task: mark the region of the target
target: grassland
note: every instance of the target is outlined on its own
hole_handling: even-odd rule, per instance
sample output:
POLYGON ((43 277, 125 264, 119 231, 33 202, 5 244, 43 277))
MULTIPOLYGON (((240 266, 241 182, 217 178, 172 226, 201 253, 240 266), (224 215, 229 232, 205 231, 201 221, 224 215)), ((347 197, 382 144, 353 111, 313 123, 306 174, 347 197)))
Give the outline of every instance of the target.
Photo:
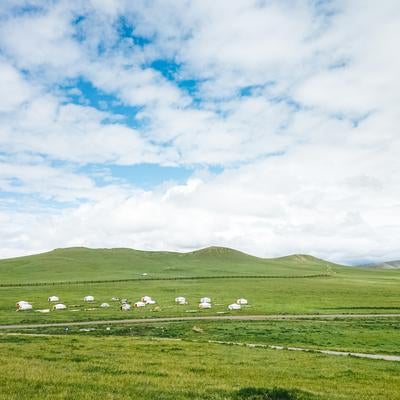
POLYGON ((2 323, 68 321, 145 317, 195 315, 214 315, 227 312, 226 306, 240 297, 248 298, 250 305, 232 314, 339 313, 400 313, 400 270, 355 269, 331 264, 311 257, 294 256, 271 260, 261 259, 228 249, 213 248, 191 253, 150 253, 131 250, 92 250, 79 248, 59 250, 40 255, 0 261, 0 273, 3 277, 1 283, 5 286, 7 281, 23 285, 15 287, 0 286, 0 319, 2 323), (30 300, 35 309, 48 308, 47 296, 57 294, 61 301, 68 305, 68 310, 46 314, 31 312, 15 312, 15 302, 19 300, 30 300), (160 309, 153 307, 121 313, 119 304, 109 301, 114 296, 135 301, 144 295, 152 295, 157 301, 160 309), (149 277, 167 277, 171 280, 147 280, 107 282, 107 279, 141 277, 142 271, 147 271, 149 277), (194 277, 198 275, 212 277, 224 275, 247 275, 242 278, 173 280, 184 275, 194 277), (214 305, 212 309, 199 311, 197 307, 198 298, 205 295, 212 297, 214 305), (173 299, 179 295, 187 297, 190 303, 186 306, 176 306, 173 299), (104 280, 100 283, 64 283, 72 280, 104 280), (89 305, 81 300, 88 294, 95 296, 96 302, 89 305), (98 307, 101 302, 110 302, 111 308, 102 310, 98 307), (43 286, 28 286, 33 282, 54 282, 43 286), (293 277, 307 274, 323 276, 300 278, 293 277), (252 278, 248 275, 263 275, 267 278, 252 278), (140 254, 140 260, 132 260, 140 254), (65 280, 63 284, 53 283, 65 280))
MULTIPOLYGON (((99 336, 128 336, 152 338, 165 338, 204 342, 213 341, 226 341, 247 344, 255 344, 300 347, 310 349, 325 349, 363 353, 400 355, 399 341, 400 337, 400 318, 377 319, 373 317, 366 319, 354 319, 344 320, 338 319, 274 321, 192 321, 170 322, 158 322, 135 324, 123 324, 80 326, 68 325, 68 334, 99 336)), ((66 334, 65 326, 59 327, 29 328, 21 331, 35 334, 66 334)), ((6 331, 19 333, 21 329, 10 329, 6 331)))
POLYGON ((400 313, 400 275, 392 276, 385 274, 371 277, 346 275, 327 277, 303 279, 243 279, 168 281, 147 281, 131 282, 28 287, 0 287, 0 319, 2 323, 68 321, 145 317, 195 315, 217 315, 217 313, 239 314, 332 313, 400 313), (21 300, 30 300, 36 309, 49 308, 47 297, 53 294, 60 296, 60 300, 69 306, 68 310, 51 312, 47 315, 34 312, 15 312, 15 302, 21 300), (149 306, 144 309, 137 309, 127 312, 119 311, 119 303, 109 300, 114 296, 135 301, 144 295, 152 295, 157 301, 161 310, 149 306), (249 299, 249 306, 239 311, 228 312, 226 306, 240 297, 249 299), (199 298, 206 295, 210 296, 214 303, 213 309, 199 311, 197 305, 199 298), (187 296, 189 304, 185 306, 176 306, 173 299, 179 295, 187 296), (96 300, 94 304, 83 303, 83 297, 88 294, 94 295, 96 300), (109 309, 100 309, 99 304, 104 301, 111 303, 109 309))
POLYGON ((34 287, 0 288, 0 320, 4 323, 57 321, 75 321, 145 317, 193 315, 217 315, 217 313, 241 314, 330 313, 400 313, 399 279, 382 278, 364 279, 344 276, 332 277, 305 279, 248 279, 240 280, 234 279, 202 281, 193 280, 183 281, 166 281, 161 283, 156 281, 140 282, 66 285, 46 287, 34 287), (68 305, 68 311, 53 311, 48 314, 41 314, 34 312, 15 312, 15 303, 19 300, 30 300, 34 307, 40 309, 50 307, 46 297, 53 294, 60 296, 61 301, 68 305), (127 312, 119 311, 119 303, 109 300, 114 296, 135 301, 144 295, 151 295, 157 300, 160 309, 148 306, 144 309, 137 309, 127 312), (239 311, 228 312, 226 306, 240 297, 249 299, 249 306, 239 311), (213 299, 214 305, 211 310, 198 310, 197 305, 199 298, 206 295, 213 299), (185 306, 175 305, 174 298, 179 295, 187 296, 189 304, 185 306), (88 294, 95 296, 96 302, 92 304, 84 303, 82 298, 88 294), (110 302, 110 309, 100 309, 99 304, 104 301, 110 302))
POLYGON ((250 349, 241 347, 168 340, 161 341, 121 337, 81 337, 72 335, 68 336, 27 337, 15 336, 1 337, 0 373, 1 399, 95 399, 156 399, 160 400, 199 399, 253 399, 309 399, 372 399, 376 400, 398 399, 400 388, 400 363, 325 356, 311 353, 294 353, 264 349, 250 349), (271 395, 273 388, 280 388, 280 395, 271 395))
POLYGON ((261 259, 228 249, 212 248, 190 253, 143 252, 126 249, 100 250, 75 248, 56 250, 49 253, 0 261, 0 324, 62 322, 87 321, 186 316, 287 314, 370 314, 365 320, 230 321, 190 321, 174 323, 159 322, 134 325, 91 326, 89 333, 71 325, 66 335, 65 327, 28 330, 24 332, 50 336, 22 336, 0 335, 0 399, 92 399, 100 396, 104 399, 235 399, 239 400, 392 399, 400 399, 400 362, 361 360, 351 358, 214 344, 209 341, 224 341, 384 354, 400 354, 400 317, 375 319, 374 314, 400 313, 400 270, 345 267, 307 256, 298 255, 274 259, 261 259), (50 308, 46 298, 55 293, 69 309, 45 314, 34 312, 15 312, 15 301, 30 300, 35 309, 50 308), (110 300, 114 296, 135 301, 148 294, 157 300, 157 305, 125 312, 119 311, 119 303, 110 300), (250 305, 238 311, 228 311, 226 306, 240 297, 248 298, 250 305), (201 296, 210 296, 214 302, 211 310, 198 310, 197 303, 201 296), (184 295, 189 301, 189 305, 179 306, 174 303, 174 297, 184 295), (94 304, 83 303, 83 297, 90 294, 96 298, 94 304), (103 302, 110 302, 110 308, 102 309, 98 306, 103 302))

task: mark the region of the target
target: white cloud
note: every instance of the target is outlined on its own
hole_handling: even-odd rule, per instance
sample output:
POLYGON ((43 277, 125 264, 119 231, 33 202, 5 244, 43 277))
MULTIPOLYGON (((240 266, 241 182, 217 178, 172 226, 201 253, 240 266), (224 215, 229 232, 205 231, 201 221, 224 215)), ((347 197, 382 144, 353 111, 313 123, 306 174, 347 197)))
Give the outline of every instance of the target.
MULTIPOLYGON (((399 234, 399 224, 400 206, 398 202, 400 187, 397 181, 372 167, 367 171, 364 165, 353 162, 362 157, 363 151, 346 154, 338 147, 322 154, 323 149, 306 147, 285 156, 272 158, 233 170, 228 170, 221 175, 204 180, 189 180, 187 184, 133 194, 123 193, 111 196, 99 196, 96 202, 88 203, 52 216, 41 217, 40 222, 42 229, 38 229, 39 222, 24 224, 28 236, 36 232, 36 242, 41 237, 41 249, 62 245, 113 246, 124 246, 149 249, 168 249, 185 250, 211 244, 227 245, 264 256, 277 256, 292 252, 304 252, 339 261, 364 258, 378 258, 396 256, 395 241, 399 234), (50 227, 57 227, 56 231, 49 238, 50 227)), ((8 233, 4 240, 5 245, 13 242, 13 236, 8 233)))
POLYGON ((29 84, 24 80, 19 71, 9 64, 0 60, 0 112, 9 112, 15 110, 19 106, 28 100, 29 100, 33 93, 33 91, 29 84))
POLYGON ((28 68, 39 69, 38 73, 49 72, 53 74, 61 67, 63 75, 70 75, 76 73, 82 61, 83 55, 80 50, 79 46, 72 38, 73 29, 69 23, 70 18, 72 17, 70 11, 65 7, 56 5, 47 12, 32 12, 2 21, 0 32, 0 43, 3 50, 7 55, 15 60, 20 68, 28 68))
POLYGON ((14 152, 34 152, 47 155, 53 159, 76 162, 82 164, 100 162, 114 162, 121 164, 158 161, 158 149, 146 142, 138 131, 114 121, 103 123, 105 119, 115 119, 112 114, 101 112, 91 107, 72 104, 60 104, 57 99, 49 95, 45 95, 32 100, 17 112, 4 118, 0 123, 0 150, 14 152))

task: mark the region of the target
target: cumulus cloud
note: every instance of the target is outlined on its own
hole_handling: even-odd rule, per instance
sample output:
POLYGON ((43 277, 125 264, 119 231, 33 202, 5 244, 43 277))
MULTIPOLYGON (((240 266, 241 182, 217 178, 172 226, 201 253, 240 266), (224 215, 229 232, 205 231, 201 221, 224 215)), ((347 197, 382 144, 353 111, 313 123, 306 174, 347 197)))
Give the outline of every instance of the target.
MULTIPOLYGON (((308 253, 340 261, 348 261, 362 257, 395 256, 398 222, 395 217, 400 211, 400 207, 397 201, 399 188, 391 186, 392 195, 388 197, 386 185, 391 185, 392 181, 371 170, 369 177, 360 175, 360 171, 366 172, 361 164, 349 173, 346 158, 339 149, 332 153, 330 159, 323 158, 327 165, 321 168, 321 159, 313 156, 318 149, 302 149, 285 156, 257 162, 239 169, 227 170, 223 174, 203 180, 198 178, 189 180, 186 184, 133 193, 99 193, 95 201, 65 210, 57 214, 42 216, 34 224, 24 223, 29 236, 38 230, 43 236, 42 248, 48 248, 48 232, 52 231, 51 246, 77 245, 98 246, 125 246, 148 249, 187 250, 206 245, 217 244, 238 248, 248 252, 266 256, 277 256, 292 252, 308 253), (359 177, 349 181, 345 178, 353 175, 359 177)), ((14 237, 10 235, 4 242, 5 249, 14 237)))
POLYGON ((10 112, 14 110, 19 106, 30 99, 33 94, 33 89, 23 78, 19 72, 11 65, 4 61, 0 60, 0 112, 10 112))
POLYGON ((400 56, 394 47, 399 33, 400 8, 397 1, 307 2, 271 1, 127 1, 123 0, 60 2, 9 2, 0 6, 0 185, 1 257, 70 245, 123 246, 151 249, 184 250, 216 243, 234 247, 265 257, 297 252, 308 253, 342 262, 398 257, 400 186, 398 179, 400 143, 398 124, 400 113, 400 56), (142 163, 191 168, 196 172, 185 182, 168 182, 143 190, 133 178, 113 176, 112 166, 133 166, 142 163), (23 196, 34 198, 24 210, 17 206, 23 196), (107 179, 98 179, 92 168, 104 168, 107 179))

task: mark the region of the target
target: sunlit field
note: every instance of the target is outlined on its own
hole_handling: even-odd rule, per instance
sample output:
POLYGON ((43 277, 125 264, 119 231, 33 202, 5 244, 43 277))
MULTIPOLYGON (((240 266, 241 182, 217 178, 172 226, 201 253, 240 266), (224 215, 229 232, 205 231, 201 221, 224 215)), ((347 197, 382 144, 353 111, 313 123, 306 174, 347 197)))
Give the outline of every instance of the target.
POLYGON ((126 337, 85 337, 72 335, 31 337, 21 336, 1 336, 0 379, 2 389, 0 399, 62 399, 71 398, 92 399, 96 398, 109 399, 219 399, 372 399, 376 400, 398 399, 400 388, 400 363, 328 356, 310 353, 296 353, 264 349, 253 349, 216 344, 169 340, 149 340, 126 337))

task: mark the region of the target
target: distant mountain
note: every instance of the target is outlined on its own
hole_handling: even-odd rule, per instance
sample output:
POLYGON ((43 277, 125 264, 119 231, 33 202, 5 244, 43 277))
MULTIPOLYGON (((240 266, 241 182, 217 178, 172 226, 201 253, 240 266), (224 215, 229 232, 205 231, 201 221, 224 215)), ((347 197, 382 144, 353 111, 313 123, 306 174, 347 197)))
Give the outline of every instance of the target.
POLYGON ((105 249, 73 248, 57 249, 46 253, 9 259, 0 260, 0 283, 19 283, 102 280, 112 280, 119 279, 192 277, 201 276, 253 276, 257 275, 292 276, 330 273, 334 269, 342 267, 336 264, 307 255, 292 255, 284 257, 267 259, 257 257, 229 248, 215 246, 186 253, 154 251, 145 251, 123 248, 105 249))
POLYGON ((368 268, 372 268, 391 269, 400 269, 400 260, 396 260, 392 261, 382 262, 376 263, 372 263, 361 265, 359 266, 361 267, 368 268))

